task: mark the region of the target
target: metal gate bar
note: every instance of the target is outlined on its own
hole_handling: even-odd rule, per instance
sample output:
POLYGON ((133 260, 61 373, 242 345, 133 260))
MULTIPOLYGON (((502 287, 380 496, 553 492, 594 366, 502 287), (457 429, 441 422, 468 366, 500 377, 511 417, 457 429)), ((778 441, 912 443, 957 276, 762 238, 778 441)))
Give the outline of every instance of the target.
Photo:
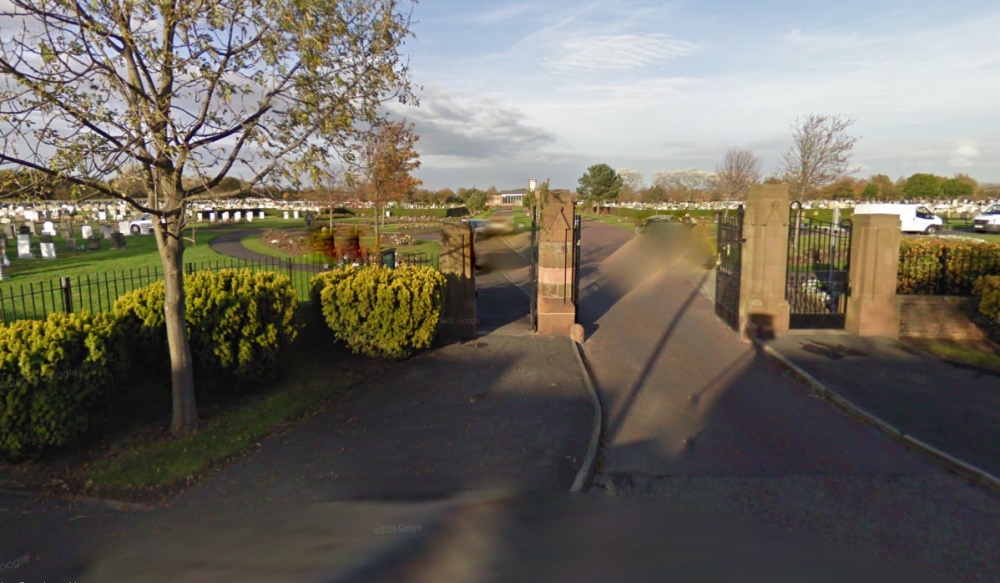
POLYGON ((837 224, 803 216, 802 204, 796 201, 790 204, 789 237, 786 284, 786 298, 790 307, 790 329, 839 329, 845 326, 847 301, 850 294, 849 265, 851 246, 852 222, 848 219, 837 224))
POLYGON ((717 250, 718 254, 718 263, 716 273, 716 297, 715 308, 716 314, 734 330, 738 330, 739 324, 739 304, 742 258, 744 207, 740 205, 735 216, 726 216, 721 211, 718 215, 717 250))

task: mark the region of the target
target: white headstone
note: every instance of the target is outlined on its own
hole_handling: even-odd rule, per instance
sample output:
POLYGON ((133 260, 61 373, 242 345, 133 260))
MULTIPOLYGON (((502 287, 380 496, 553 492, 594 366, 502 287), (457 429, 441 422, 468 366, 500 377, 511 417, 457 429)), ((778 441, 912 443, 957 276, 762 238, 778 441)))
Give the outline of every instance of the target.
POLYGON ((107 219, 107 215, 106 211, 99 211, 98 214, 98 220, 101 221, 106 221, 107 219))
POLYGON ((31 251, 31 235, 18 235, 18 257, 24 259, 29 259, 34 257, 31 251))
POLYGON ((123 221, 118 223, 119 232, 127 237, 131 234, 129 222, 123 221))
POLYGON ((226 221, 230 220, 230 213, 227 211, 223 211, 221 216, 221 220, 226 221))
POLYGON ((284 214, 284 219, 289 219, 289 213, 288 211, 284 211, 283 216, 284 214))
POLYGON ((298 219, 300 218, 300 214, 298 210, 296 210, 292 213, 294 213, 294 219, 298 219))
POLYGON ((253 214, 252 212, 248 212, 246 218, 248 222, 252 222, 254 219, 253 214))
POLYGON ((111 239, 112 234, 113 230, 110 225, 104 224, 101 228, 102 237, 105 239, 111 239))
POLYGON ((198 211, 196 214, 196 220, 200 222, 204 220, 204 214, 202 211, 198 211))
POLYGON ((241 219, 242 214, 241 211, 235 211, 234 214, 234 220, 238 221, 242 220, 241 219))
POLYGON ((56 252, 54 243, 50 242, 42 242, 40 245, 41 255, 43 259, 47 259, 52 260, 56 259, 56 252))
POLYGON ((215 222, 216 218, 216 213, 214 212, 209 212, 209 218, 210 222, 215 222))
POLYGON ((258 217, 260 219, 264 219, 265 217, 265 213, 262 209, 260 212, 259 210, 258 217))
POLYGON ((42 235, 56 235, 56 231, 55 228, 54 223, 50 221, 43 222, 42 235))
POLYGON ((93 234, 93 230, 91 226, 87 225, 83 225, 81 228, 81 234, 83 239, 89 239, 93 234))

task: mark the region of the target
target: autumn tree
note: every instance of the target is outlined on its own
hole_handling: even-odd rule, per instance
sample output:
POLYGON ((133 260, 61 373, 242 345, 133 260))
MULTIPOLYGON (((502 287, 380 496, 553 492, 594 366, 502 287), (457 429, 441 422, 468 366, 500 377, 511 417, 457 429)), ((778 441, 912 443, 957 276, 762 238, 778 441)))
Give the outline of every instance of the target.
POLYGON ((189 201, 214 191, 229 174, 242 176, 249 189, 268 181, 297 187, 301 179, 349 150, 360 124, 378 123, 386 100, 412 100, 408 66, 399 57, 400 46, 409 35, 410 10, 395 0, 241 0, 223 1, 102 0, 97 2, 9 0, 0 7, 4 28, 0 41, 0 164, 18 166, 93 189, 162 219, 152 221, 165 281, 165 316, 172 375, 173 416, 170 429, 176 436, 196 432, 197 419, 191 351, 186 333, 183 276, 184 233, 189 201), (123 167, 137 167, 148 194, 134 197, 103 181, 123 167))
POLYGON ((585 174, 578 179, 578 192, 594 201, 601 202, 608 202, 615 201, 619 195, 623 184, 622 179, 611 166, 602 163, 590 166, 585 174))
POLYGON ((825 189, 850 174, 856 171, 851 165, 851 153, 858 138, 847 135, 847 131, 855 121, 841 116, 812 114, 803 119, 798 119, 793 125, 793 144, 784 155, 782 163, 782 173, 789 184, 792 197, 803 199, 814 198, 825 189))
POLYGON ((762 175, 761 170, 761 159, 750 150, 733 148, 726 151, 722 163, 717 167, 716 174, 718 178, 718 187, 723 198, 730 199, 745 199, 749 192, 750 186, 760 183, 762 175))
POLYGON ((385 207, 389 202, 404 199, 411 190, 419 186, 421 182, 410 174, 420 166, 419 155, 415 149, 415 143, 420 139, 413 131, 413 125, 405 120, 399 121, 386 120, 372 128, 364 137, 362 153, 363 172, 369 187, 367 191, 367 200, 373 204, 375 213, 375 250, 378 251, 380 243, 380 232, 379 227, 385 207))
POLYGON ((917 173, 909 177, 906 181, 903 187, 903 193, 907 199, 914 200, 932 200, 940 197, 942 192, 942 178, 933 174, 925 173, 917 173))

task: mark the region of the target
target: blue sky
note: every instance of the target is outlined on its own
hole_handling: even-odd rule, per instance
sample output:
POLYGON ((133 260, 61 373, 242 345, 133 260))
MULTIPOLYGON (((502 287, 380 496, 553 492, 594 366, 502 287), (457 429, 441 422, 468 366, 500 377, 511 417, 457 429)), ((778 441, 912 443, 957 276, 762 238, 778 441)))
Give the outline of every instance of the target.
POLYGON ((604 163, 641 170, 649 183, 657 169, 714 169, 729 147, 749 148, 762 157, 765 174, 776 171, 796 118, 817 112, 856 118, 851 134, 861 137, 853 154, 859 177, 881 172, 894 178, 926 171, 949 176, 963 171, 983 182, 1000 182, 1000 3, 965 0, 944 2, 898 1, 731 0, 663 2, 643 0, 578 1, 572 0, 470 2, 455 0, 425 0, 414 9, 414 37, 406 47, 421 106, 398 111, 416 124, 422 165, 417 175, 429 189, 495 185, 502 189, 525 187, 529 178, 550 179, 554 188, 574 188, 589 164, 604 163))

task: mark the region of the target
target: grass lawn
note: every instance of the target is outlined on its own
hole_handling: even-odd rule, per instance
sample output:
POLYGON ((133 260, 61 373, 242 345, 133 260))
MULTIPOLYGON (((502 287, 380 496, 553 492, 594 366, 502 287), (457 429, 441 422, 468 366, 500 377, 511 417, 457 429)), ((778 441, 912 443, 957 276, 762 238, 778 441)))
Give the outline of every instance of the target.
POLYGON ((636 223, 635 219, 625 217, 621 217, 613 215, 598 215, 591 213, 579 213, 584 219, 591 220, 605 224, 623 228, 634 231, 636 227, 636 223))
POLYGON ((1000 371, 1000 346, 988 341, 935 340, 922 340, 910 339, 906 341, 929 353, 942 358, 981 367, 1000 371))

